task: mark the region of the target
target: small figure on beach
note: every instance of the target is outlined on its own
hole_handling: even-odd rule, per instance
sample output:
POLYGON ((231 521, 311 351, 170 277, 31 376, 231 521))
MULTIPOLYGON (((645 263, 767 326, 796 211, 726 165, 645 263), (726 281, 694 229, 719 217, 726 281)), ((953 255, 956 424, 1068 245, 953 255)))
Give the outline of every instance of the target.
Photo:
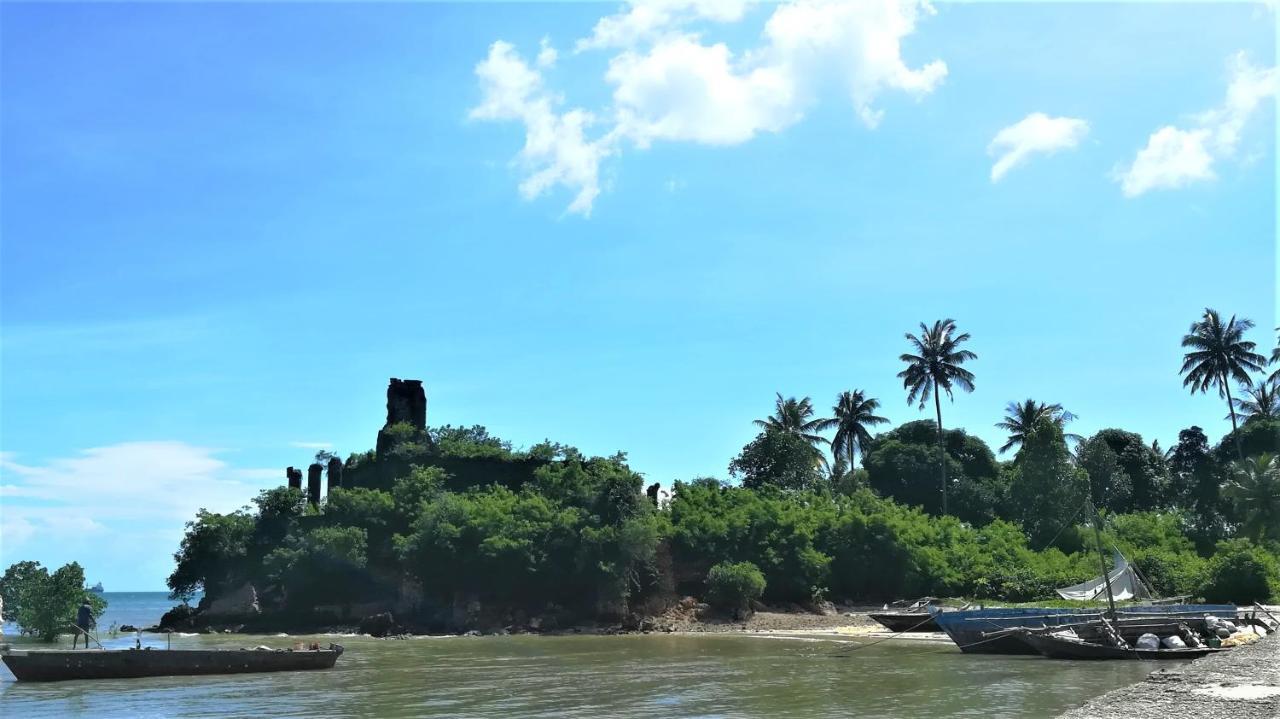
POLYGON ((89 630, 94 626, 94 620, 92 608, 87 597, 86 597, 79 608, 73 636, 73 651, 77 646, 78 640, 82 634, 84 637, 84 648, 88 650, 90 637, 89 630))

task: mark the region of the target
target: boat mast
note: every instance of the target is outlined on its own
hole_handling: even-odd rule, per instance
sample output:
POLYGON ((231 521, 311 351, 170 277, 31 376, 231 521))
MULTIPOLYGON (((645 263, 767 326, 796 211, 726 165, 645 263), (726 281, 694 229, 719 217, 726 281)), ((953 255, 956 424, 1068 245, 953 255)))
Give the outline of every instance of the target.
POLYGON ((1106 593, 1108 601, 1110 619, 1114 620, 1116 617, 1116 611, 1114 598, 1109 578, 1109 572, 1102 549, 1101 535, 1099 526, 1100 524, 1100 516, 1096 508, 1090 500, 1090 505, 1093 517, 1093 524, 1095 536, 1106 593))

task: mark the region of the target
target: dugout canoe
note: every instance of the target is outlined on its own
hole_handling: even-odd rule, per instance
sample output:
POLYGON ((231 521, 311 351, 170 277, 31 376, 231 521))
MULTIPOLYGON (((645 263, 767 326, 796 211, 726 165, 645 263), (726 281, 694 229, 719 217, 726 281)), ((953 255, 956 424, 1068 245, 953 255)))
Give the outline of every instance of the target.
POLYGON ((1059 634, 1022 630, 1015 633, 1016 638, 1024 642, 1038 653, 1053 659, 1088 660, 1186 660, 1199 658, 1210 654, 1229 650, 1220 648, 1200 647, 1145 649, 1130 647, 1119 647, 1090 642, 1074 637, 1059 634))
POLYGON ((325 649, 281 650, 176 649, 76 650, 7 650, 0 654, 0 658, 19 681, 49 681, 254 673, 330 669, 344 651, 341 645, 331 644, 325 649))

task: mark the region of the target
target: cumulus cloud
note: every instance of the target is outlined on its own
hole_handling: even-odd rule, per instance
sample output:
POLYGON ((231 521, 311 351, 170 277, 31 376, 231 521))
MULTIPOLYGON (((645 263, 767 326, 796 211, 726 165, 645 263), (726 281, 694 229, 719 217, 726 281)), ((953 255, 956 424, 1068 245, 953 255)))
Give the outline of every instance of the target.
POLYGON ((779 7, 766 24, 765 32, 771 43, 764 53, 799 82, 829 66, 844 79, 857 113, 869 127, 876 127, 884 113, 874 108, 874 100, 886 90, 898 90, 918 98, 932 92, 947 76, 947 65, 936 59, 917 69, 908 68, 901 55, 901 41, 913 33, 921 15, 933 15, 934 9, 928 3, 903 0, 870 0, 863 2, 848 2, 841 0, 792 2, 779 7))
POLYGON ((1216 179, 1214 165, 1219 160, 1235 156, 1245 126, 1266 99, 1274 97, 1280 84, 1280 74, 1276 67, 1260 68, 1251 64, 1244 52, 1233 55, 1228 64, 1230 80, 1223 104, 1192 116, 1194 127, 1185 129, 1170 125, 1162 127, 1153 132, 1128 167, 1118 167, 1113 176, 1125 197, 1135 197, 1152 190, 1180 188, 1196 182, 1216 179))
POLYGON ((599 193, 599 163, 611 152, 609 139, 587 140, 585 131, 596 120, 591 113, 577 108, 558 113, 559 98, 545 89, 541 73, 528 65, 508 42, 498 41, 491 45, 488 57, 476 66, 476 72, 481 84, 483 100, 470 113, 472 119, 521 121, 526 131, 525 145, 516 158, 526 175, 518 188, 525 199, 534 199, 558 184, 575 193, 567 212, 589 215, 595 198, 599 193))
POLYGON ((715 145, 742 143, 763 131, 777 131, 798 120, 801 115, 795 101, 795 80, 776 67, 766 66, 742 72, 735 66, 734 57, 725 44, 703 45, 694 37, 681 37, 662 42, 644 53, 624 52, 611 60, 605 79, 615 86, 614 98, 617 115, 617 131, 642 148, 647 147, 655 140, 686 141, 715 145))
POLYGON ((522 196, 532 199, 559 185, 575 193, 568 211, 587 215, 600 192, 599 167, 602 160, 620 153, 624 147, 648 148, 655 142, 688 142, 717 146, 744 143, 762 133, 779 132, 803 119, 825 81, 833 80, 844 87, 859 119, 873 130, 884 118, 875 101, 891 90, 919 99, 935 90, 947 75, 946 64, 938 59, 913 69, 902 59, 901 42, 914 32, 919 19, 934 12, 923 0, 798 0, 775 7, 764 23, 758 45, 738 50, 704 39, 701 26, 741 22, 746 16, 744 3, 721 0, 651 0, 629 3, 622 11, 598 20, 590 36, 577 41, 575 51, 605 50, 611 53, 604 79, 612 87, 611 104, 597 114, 580 108, 560 111, 561 98, 545 88, 542 74, 524 61, 510 44, 500 40, 491 46, 488 58, 476 67, 483 98, 470 114, 475 119, 524 122, 527 140, 516 161, 526 175, 520 186, 522 196))
POLYGON ((1064 117, 1052 117, 1040 112, 1033 112, 1020 121, 999 131, 988 146, 988 154, 996 157, 990 176, 993 183, 999 181, 1011 170, 1027 162, 1033 154, 1052 154, 1061 150, 1075 148, 1089 131, 1089 124, 1083 119, 1064 117))
POLYGON ((630 2, 624 11, 603 18, 597 22, 590 37, 579 40, 574 48, 578 52, 591 49, 620 48, 630 47, 644 41, 651 41, 695 21, 704 20, 716 22, 737 22, 743 18, 746 6, 744 0, 649 0, 630 2))

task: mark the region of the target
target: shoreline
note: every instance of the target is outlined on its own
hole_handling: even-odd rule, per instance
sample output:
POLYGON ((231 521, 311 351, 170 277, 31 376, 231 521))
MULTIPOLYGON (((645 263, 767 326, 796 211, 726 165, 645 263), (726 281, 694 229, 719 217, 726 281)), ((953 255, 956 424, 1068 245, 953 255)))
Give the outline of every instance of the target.
POLYGON ((1280 716, 1280 634, 1274 633, 1253 643, 1222 653, 1154 671, 1142 681, 1104 694, 1060 715, 1058 719, 1167 719, 1172 716, 1195 717, 1199 719, 1273 719, 1280 716))
MULTIPOLYGON (((824 613, 801 609, 764 608, 743 620, 736 620, 691 609, 687 611, 670 611, 656 617, 646 617, 631 625, 583 623, 553 628, 534 628, 527 626, 511 626, 461 631, 432 631, 411 625, 399 626, 385 634, 363 631, 357 623, 330 623, 314 625, 282 623, 275 627, 252 626, 253 622, 217 622, 201 628, 188 627, 165 629, 157 625, 141 628, 141 632, 153 634, 178 633, 188 635, 233 634, 255 636, 277 636, 338 635, 383 638, 413 637, 537 635, 550 636, 585 635, 633 635, 656 634, 688 635, 730 634, 851 638, 879 638, 893 636, 892 632, 870 618, 868 614, 881 608, 859 607, 824 613)), ((909 633, 901 636, 924 636, 931 633, 909 633)), ((946 638, 941 633, 932 633, 937 637, 946 638)))

